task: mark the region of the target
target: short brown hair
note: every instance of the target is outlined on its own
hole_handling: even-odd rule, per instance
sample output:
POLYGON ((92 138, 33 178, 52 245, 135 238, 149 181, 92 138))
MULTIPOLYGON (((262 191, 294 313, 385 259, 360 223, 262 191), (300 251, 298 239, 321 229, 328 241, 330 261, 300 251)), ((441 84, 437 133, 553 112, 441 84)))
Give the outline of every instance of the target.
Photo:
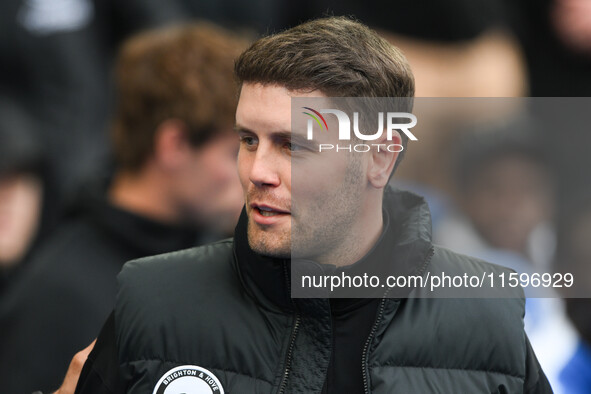
POLYGON ((236 84, 233 75, 234 60, 246 46, 246 42, 223 29, 207 23, 196 23, 189 25, 167 27, 141 33, 128 40, 121 49, 116 67, 117 103, 112 131, 115 157, 122 168, 133 170, 139 169, 153 152, 154 135, 159 125, 167 119, 179 119, 187 124, 188 138, 195 147, 205 143, 220 129, 232 127, 236 108, 236 84))
MULTIPOLYGON (((409 64, 401 51, 365 25, 346 17, 327 17, 310 21, 277 34, 262 38, 252 44, 236 61, 235 72, 240 84, 245 83, 278 84, 292 91, 319 90, 330 97, 414 97, 415 83, 409 64)), ((401 132, 402 142, 406 148, 408 137, 401 132)), ((411 112, 413 99, 408 99, 408 107, 404 109, 411 112)))

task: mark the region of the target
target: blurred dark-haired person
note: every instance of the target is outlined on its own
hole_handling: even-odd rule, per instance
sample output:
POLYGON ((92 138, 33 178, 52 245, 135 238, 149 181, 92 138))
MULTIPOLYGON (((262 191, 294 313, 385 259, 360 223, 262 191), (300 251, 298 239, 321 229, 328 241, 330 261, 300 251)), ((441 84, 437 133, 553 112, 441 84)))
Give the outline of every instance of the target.
POLYGON ((0 101, 0 300, 4 297, 8 288, 13 285, 23 268, 22 264, 40 236, 41 228, 44 217, 44 191, 48 175, 44 169, 44 155, 41 147, 34 138, 33 123, 22 106, 14 96, 1 96, 0 101))
POLYGON ((46 165, 55 174, 51 180, 51 194, 57 203, 55 208, 62 214, 66 201, 86 177, 101 169, 105 163, 108 150, 108 139, 104 131, 108 122, 114 96, 110 78, 117 50, 125 39, 136 33, 146 29, 159 27, 187 19, 186 8, 176 1, 140 0, 123 1, 103 0, 5 0, 0 5, 0 56, 2 60, 2 72, 0 76, 0 91, 14 89, 28 99, 28 109, 42 126, 37 133, 37 138, 42 142, 46 155, 46 165))
MULTIPOLYGON (((296 256, 321 272, 352 274, 374 269, 376 260, 387 272, 405 275, 444 272, 451 274, 467 270, 474 273, 511 271, 432 245, 427 202, 415 194, 386 187, 401 155, 386 149, 376 149, 360 154, 320 154, 297 126, 292 129, 292 97, 330 101, 329 97, 414 97, 414 78, 402 53, 364 25, 350 19, 333 17, 314 20, 257 41, 237 59, 235 71, 241 86, 235 125, 241 141, 237 165, 246 203, 232 239, 179 252, 128 262, 120 273, 117 302, 83 368, 76 391, 80 393, 436 393, 548 393, 552 392, 523 331, 524 302, 521 290, 502 294, 509 298, 422 298, 403 296, 388 298, 381 288, 370 298, 293 297, 289 289, 295 282, 291 275, 293 241, 301 247, 296 256), (303 174, 305 181, 295 186, 294 175, 303 174)), ((389 141, 406 147, 407 134, 393 130, 389 141)), ((322 132, 317 137, 336 143, 338 133, 322 132)), ((327 130, 333 130, 335 119, 327 117, 327 130)), ((375 141, 383 144, 385 135, 375 141)))
POLYGON ((452 153, 454 163, 455 197, 458 208, 436 233, 437 242, 450 247, 461 248, 463 253, 480 256, 483 249, 505 250, 512 253, 540 269, 547 269, 553 257, 555 241, 552 223, 554 207, 554 178, 549 159, 536 138, 536 122, 523 116, 495 124, 477 127, 462 133, 452 153))
POLYGON ((246 45, 241 38, 212 25, 202 23, 149 31, 133 37, 122 47, 116 68, 118 96, 112 131, 116 169, 111 181, 93 183, 82 191, 66 222, 38 250, 2 315, 0 342, 0 379, 5 393, 26 393, 35 390, 55 390, 63 379, 72 356, 95 338, 114 304, 116 293, 116 276, 125 261, 143 256, 163 253, 196 245, 210 230, 237 220, 242 204, 236 167, 238 139, 232 129, 237 100, 233 69, 234 60, 246 45))

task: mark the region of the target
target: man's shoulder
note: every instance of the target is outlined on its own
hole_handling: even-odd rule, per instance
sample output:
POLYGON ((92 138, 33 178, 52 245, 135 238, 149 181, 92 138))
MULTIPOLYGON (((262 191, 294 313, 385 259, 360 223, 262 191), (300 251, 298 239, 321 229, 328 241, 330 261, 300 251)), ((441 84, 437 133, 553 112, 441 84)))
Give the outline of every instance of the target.
POLYGON ((193 298, 226 291, 230 288, 237 287, 238 277, 234 268, 234 251, 232 238, 193 248, 132 260, 126 263, 117 277, 118 287, 117 297, 118 303, 124 298, 129 299, 150 299, 164 295, 171 300, 186 292, 190 293, 193 298))
POLYGON ((140 258, 132 260, 126 263, 125 266, 139 265, 144 266, 156 265, 164 263, 168 264, 173 263, 180 263, 197 259, 200 261, 207 261, 211 259, 218 259, 223 258, 225 254, 232 254, 233 246, 233 238, 229 238, 203 245, 175 251, 140 258))
POLYGON ((233 240, 230 238, 224 240, 200 246, 132 260, 125 263, 118 277, 119 282, 130 280, 137 282, 153 277, 161 279, 179 277, 188 273, 217 275, 221 270, 227 270, 231 265, 233 254, 233 240))
POLYGON ((433 245, 433 249, 434 249, 432 261, 434 262, 436 267, 442 270, 446 269, 451 272, 474 274, 486 272, 487 273, 509 273, 514 272, 511 268, 488 262, 479 258, 454 251, 439 245, 433 245))
MULTIPOLYGON (((148 359, 157 354, 169 360, 180 360, 191 351, 196 361, 210 356, 215 357, 216 351, 228 345, 229 337, 223 334, 226 328, 240 327, 241 332, 246 332, 245 323, 259 331, 265 329, 265 320, 259 317, 257 303, 246 295, 234 263, 234 252, 232 239, 170 253, 134 260, 127 262, 118 277, 119 286, 114 311, 114 319, 117 332, 117 345, 121 361, 148 359)), ((229 336, 238 341, 242 336, 229 336)))

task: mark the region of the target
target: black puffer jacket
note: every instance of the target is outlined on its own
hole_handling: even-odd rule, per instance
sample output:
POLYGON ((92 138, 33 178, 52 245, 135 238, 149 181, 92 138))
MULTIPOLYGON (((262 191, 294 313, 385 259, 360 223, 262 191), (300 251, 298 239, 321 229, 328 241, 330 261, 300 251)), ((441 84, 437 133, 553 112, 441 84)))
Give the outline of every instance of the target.
MULTIPOLYGON (((243 213, 234 239, 184 251, 134 261, 126 264, 119 277, 120 288, 116 308, 108 330, 100 335, 97 347, 86 364, 77 393, 121 392, 134 393, 168 393, 184 384, 183 389, 202 387, 205 393, 321 393, 326 378, 331 354, 331 302, 322 298, 290 298, 289 261, 261 257, 249 249, 246 234, 247 219, 243 213), (114 362, 105 363, 105 348, 114 352, 114 362), (105 377, 117 374, 119 383, 109 383, 105 377), (110 336, 115 346, 104 345, 110 336), (99 364, 111 366, 101 371, 99 364)), ((518 288, 512 298, 443 299, 439 298, 383 298, 380 302, 360 360, 355 360, 363 369, 364 390, 368 393, 496 393, 552 392, 534 357, 523 329, 524 301, 518 288)), ((383 240, 392 246, 392 260, 407 273, 480 274, 484 271, 498 273, 508 270, 431 245, 429 211, 423 199, 407 192, 387 190, 385 206, 393 222, 383 240)))

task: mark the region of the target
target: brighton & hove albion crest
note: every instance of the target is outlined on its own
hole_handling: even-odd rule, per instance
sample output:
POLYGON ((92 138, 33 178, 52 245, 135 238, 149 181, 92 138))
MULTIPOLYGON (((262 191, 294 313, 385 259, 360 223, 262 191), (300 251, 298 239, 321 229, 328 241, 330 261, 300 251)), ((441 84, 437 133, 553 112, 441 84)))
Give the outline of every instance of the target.
POLYGON ((153 394, 224 394, 224 390, 221 384, 215 375, 211 372, 198 366, 192 365, 183 365, 172 369, 166 372, 159 380, 154 389, 153 394))

